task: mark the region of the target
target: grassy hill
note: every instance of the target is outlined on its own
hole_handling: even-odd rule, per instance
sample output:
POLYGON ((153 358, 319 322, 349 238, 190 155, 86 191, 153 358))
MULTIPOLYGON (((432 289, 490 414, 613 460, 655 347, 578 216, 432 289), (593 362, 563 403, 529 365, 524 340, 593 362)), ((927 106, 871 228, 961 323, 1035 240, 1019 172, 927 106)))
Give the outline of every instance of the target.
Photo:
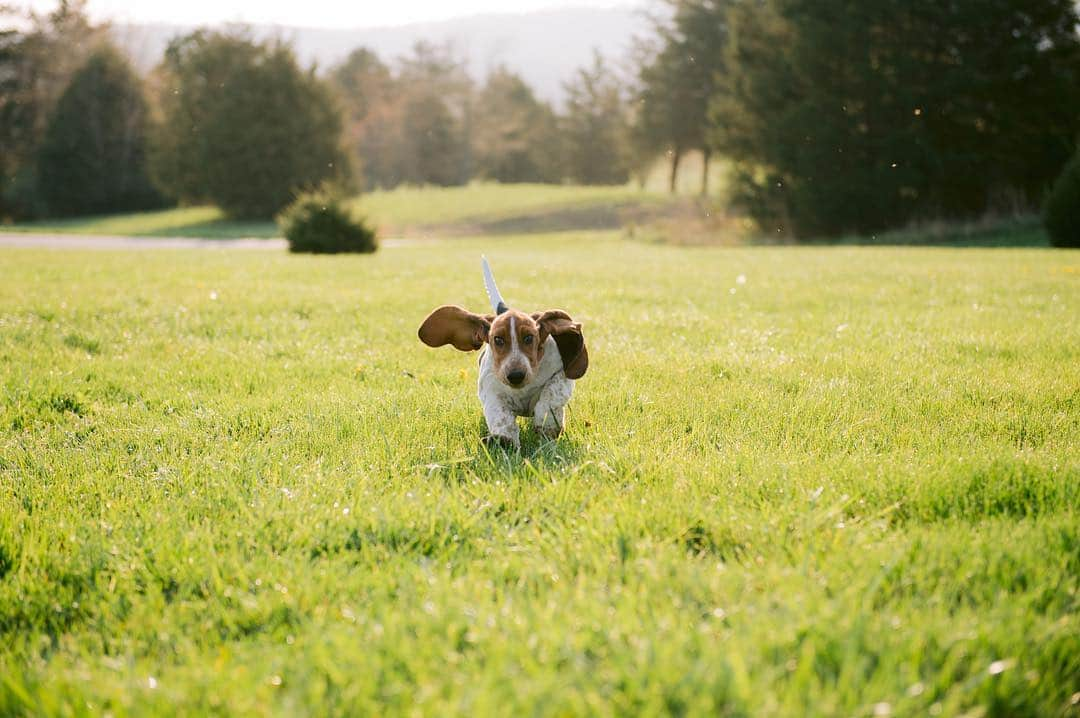
MULTIPOLYGON (((952 716, 1074 715, 1080 667, 1080 408, 1077 261, 1073 253, 1038 249, 782 248, 700 249, 629 243, 612 233, 564 234, 398 246, 369 257, 304 257, 275 252, 66 252, 5 249, 0 279, 0 715, 596 714, 952 716), (568 435, 549 444, 526 432, 522 454, 484 451, 473 356, 422 347, 414 333, 427 310, 447 301, 483 308, 477 258, 488 253, 507 298, 523 308, 563 307, 583 322, 592 362, 571 403, 568 435)), ((476 209, 432 201, 414 216, 471 217, 476 209)))

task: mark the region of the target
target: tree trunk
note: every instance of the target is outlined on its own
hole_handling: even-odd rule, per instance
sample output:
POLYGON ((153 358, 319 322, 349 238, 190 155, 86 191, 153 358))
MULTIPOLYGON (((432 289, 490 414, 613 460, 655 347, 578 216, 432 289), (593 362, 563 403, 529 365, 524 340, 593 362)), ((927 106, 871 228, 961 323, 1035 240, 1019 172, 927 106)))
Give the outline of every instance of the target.
POLYGON ((709 169, 709 165, 711 153, 710 149, 706 147, 702 150, 703 164, 701 183, 701 196, 706 197, 708 193, 709 169))
POLYGON ((680 148, 674 148, 672 156, 670 178, 669 186, 671 194, 675 194, 677 187, 677 175, 682 153, 680 148))

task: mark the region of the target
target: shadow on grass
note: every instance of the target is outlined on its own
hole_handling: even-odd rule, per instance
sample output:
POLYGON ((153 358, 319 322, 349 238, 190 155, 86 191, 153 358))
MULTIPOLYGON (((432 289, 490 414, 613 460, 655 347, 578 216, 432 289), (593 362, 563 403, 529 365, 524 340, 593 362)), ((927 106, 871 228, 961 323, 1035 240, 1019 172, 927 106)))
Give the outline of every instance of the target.
POLYGON ((891 246, 973 248, 1047 248, 1051 246, 1039 217, 1024 218, 990 223, 960 224, 949 224, 884 232, 876 235, 802 240, 800 244, 810 246, 891 246))
POLYGON ((467 457, 429 466, 432 476, 438 476, 448 483, 458 484, 476 480, 482 481, 515 479, 524 480, 534 479, 546 472, 572 469, 582 463, 586 454, 580 443, 565 434, 556 440, 545 439, 527 425, 522 427, 520 449, 482 441, 487 434, 487 428, 482 419, 477 424, 475 443, 466 448, 467 457))
POLYGON ((522 466, 531 465, 540 469, 556 469, 569 467, 580 462, 582 455, 581 447, 577 442, 565 435, 555 440, 545 438, 530 429, 523 429, 521 436, 521 451, 495 446, 488 447, 482 444, 477 459, 490 461, 496 463, 503 459, 507 460, 511 466, 522 466))
POLYGON ((150 231, 140 232, 135 236, 165 238, 171 237, 201 239, 271 239, 281 237, 281 232, 273 221, 236 221, 224 219, 210 221, 183 226, 169 227, 150 231))
POLYGON ((13 225, 0 225, 0 232, 19 234, 29 234, 139 237, 150 238, 219 239, 251 239, 276 238, 282 236, 274 221, 237 221, 222 217, 220 211, 212 208, 175 208, 160 211, 122 215, 109 215, 53 220, 45 220, 13 225))

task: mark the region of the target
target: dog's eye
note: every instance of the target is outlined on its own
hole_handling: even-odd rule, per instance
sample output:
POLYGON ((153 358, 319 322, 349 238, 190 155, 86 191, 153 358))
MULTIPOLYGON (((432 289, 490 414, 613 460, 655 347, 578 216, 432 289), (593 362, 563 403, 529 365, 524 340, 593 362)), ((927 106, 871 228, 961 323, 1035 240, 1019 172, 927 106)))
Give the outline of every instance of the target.
POLYGON ((493 342, 496 346, 500 346, 500 347, 504 345, 505 341, 501 336, 495 336, 493 342))
POLYGON ((527 345, 529 345, 533 343, 533 339, 534 339, 533 335, 529 334, 531 335, 526 335, 523 339, 523 343, 527 345))

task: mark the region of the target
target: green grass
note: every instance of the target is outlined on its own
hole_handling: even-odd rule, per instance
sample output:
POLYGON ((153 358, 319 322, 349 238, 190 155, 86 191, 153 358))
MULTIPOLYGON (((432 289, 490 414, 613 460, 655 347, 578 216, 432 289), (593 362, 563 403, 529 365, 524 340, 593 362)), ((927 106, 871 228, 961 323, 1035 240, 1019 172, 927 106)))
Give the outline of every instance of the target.
MULTIPOLYGON (((390 232, 445 225, 483 223, 519 218, 523 221, 566 210, 595 208, 599 210, 626 204, 649 204, 663 201, 663 195, 627 187, 587 187, 552 185, 502 185, 477 183, 457 188, 403 187, 390 191, 377 191, 363 195, 353 203, 355 209, 390 232)), ((0 227, 0 231, 15 232, 161 237, 232 238, 266 238, 279 236, 280 232, 274 222, 239 222, 227 220, 218 209, 211 207, 193 207, 112 216, 43 221, 0 227)))
POLYGON ((1041 217, 1034 215, 1000 219, 991 218, 974 222, 940 222, 928 226, 886 231, 875 235, 852 236, 825 240, 821 243, 835 244, 929 246, 976 247, 1049 247, 1050 243, 1041 217))
POLYGON ((152 237, 186 237, 216 239, 225 239, 246 237, 267 238, 279 236, 279 232, 274 222, 243 222, 227 220, 221 211, 213 207, 188 207, 117 215, 57 220, 46 220, 0 227, 3 232, 152 237))
POLYGON ((371 257, 323 258, 272 252, 71 252, 6 250, 0 268, 0 714, 515 715, 1077 715, 1080 667, 1080 261, 1075 253, 1046 250, 839 248, 682 249, 631 243, 595 233, 389 248, 371 257), (526 432, 522 455, 483 451, 473 356, 422 347, 414 333, 427 310, 445 301, 483 308, 477 257, 487 251, 507 298, 523 308, 565 307, 584 324, 592 362, 572 401, 568 434, 551 445, 526 432))
POLYGON ((562 209, 600 206, 636 202, 659 202, 665 197, 661 194, 641 191, 630 186, 584 186, 529 184, 507 185, 477 183, 464 187, 449 188, 429 187, 410 187, 370 193, 362 196, 356 204, 357 209, 379 223, 402 226, 451 224, 456 222, 489 221, 562 209))

